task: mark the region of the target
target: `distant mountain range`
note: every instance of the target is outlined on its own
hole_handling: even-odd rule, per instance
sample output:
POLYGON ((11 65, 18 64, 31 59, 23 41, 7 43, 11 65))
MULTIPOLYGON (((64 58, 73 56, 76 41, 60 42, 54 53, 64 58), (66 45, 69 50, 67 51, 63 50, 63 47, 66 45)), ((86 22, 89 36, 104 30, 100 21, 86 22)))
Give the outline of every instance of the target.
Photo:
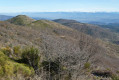
POLYGON ((7 20, 11 18, 12 18, 12 16, 0 15, 0 20, 2 21, 7 20))
POLYGON ((63 19, 71 19, 76 20, 81 22, 92 23, 101 23, 105 24, 110 23, 115 23, 119 22, 119 12, 109 12, 111 13, 105 12, 25 12, 21 13, 4 13, 4 15, 7 15, 14 16, 22 14, 22 15, 26 15, 33 18, 38 19, 49 19, 47 20, 60 19, 60 18, 63 19))

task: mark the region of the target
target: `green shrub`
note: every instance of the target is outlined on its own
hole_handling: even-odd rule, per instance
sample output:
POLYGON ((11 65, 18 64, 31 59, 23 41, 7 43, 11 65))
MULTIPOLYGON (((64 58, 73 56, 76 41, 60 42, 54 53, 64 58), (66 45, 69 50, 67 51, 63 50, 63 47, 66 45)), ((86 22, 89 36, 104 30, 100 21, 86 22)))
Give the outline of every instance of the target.
POLYGON ((111 76, 112 80, 119 80, 119 76, 116 75, 112 75, 112 78, 111 76))
POLYGON ((3 67, 4 74, 7 76, 12 76, 14 71, 14 64, 12 62, 8 61, 6 61, 5 65, 3 67))
POLYGON ((24 64, 18 64, 20 63, 14 65, 14 73, 17 74, 24 74, 22 75, 26 77, 34 74, 34 69, 33 68, 28 66, 24 64))
POLYGON ((89 69, 91 65, 89 62, 86 62, 84 65, 84 69, 89 69))
POLYGON ((30 65, 31 66, 36 70, 39 68, 39 64, 40 60, 39 51, 37 48, 31 47, 29 48, 25 48, 22 53, 22 58, 24 62, 25 63, 30 65))
POLYGON ((0 65, 3 66, 8 58, 9 57, 5 56, 5 54, 1 52, 0 53, 0 65))
POLYGON ((20 46, 17 46, 13 47, 13 53, 18 56, 22 55, 21 54, 21 51, 20 46))
POLYGON ((0 76, 4 76, 4 73, 3 68, 4 67, 0 66, 0 76))
POLYGON ((12 76, 13 77, 17 75, 18 74, 20 74, 26 77, 29 76, 30 76, 35 73, 34 72, 33 68, 30 67, 24 64, 19 63, 15 62, 8 58, 9 57, 4 54, 5 53, 0 52, 0 78, 3 77, 8 76, 8 77, 12 76))
POLYGON ((1 48, 1 50, 4 54, 8 56, 12 55, 12 49, 8 46, 6 47, 1 48))

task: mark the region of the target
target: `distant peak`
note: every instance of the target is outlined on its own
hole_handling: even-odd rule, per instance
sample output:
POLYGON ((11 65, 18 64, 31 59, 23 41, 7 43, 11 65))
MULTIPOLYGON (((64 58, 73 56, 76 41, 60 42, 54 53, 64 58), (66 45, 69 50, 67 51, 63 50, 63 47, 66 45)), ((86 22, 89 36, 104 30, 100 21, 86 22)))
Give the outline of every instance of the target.
POLYGON ((31 18, 25 15, 18 15, 15 17, 20 17, 27 18, 31 18))
POLYGON ((35 21, 35 20, 25 15, 19 15, 17 16, 12 18, 8 20, 9 22, 17 25, 26 25, 31 23, 35 21))
POLYGON ((26 16, 27 17, 26 15, 17 15, 16 17, 22 16, 26 16))

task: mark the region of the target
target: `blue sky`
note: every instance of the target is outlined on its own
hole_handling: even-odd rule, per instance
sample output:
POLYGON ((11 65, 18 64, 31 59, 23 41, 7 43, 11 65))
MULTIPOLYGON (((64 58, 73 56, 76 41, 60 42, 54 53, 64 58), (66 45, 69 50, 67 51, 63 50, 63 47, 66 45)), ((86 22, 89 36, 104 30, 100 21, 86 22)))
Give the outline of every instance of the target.
POLYGON ((51 12, 64 11, 68 12, 69 11, 73 11, 88 12, 119 12, 119 0, 0 0, 0 13, 7 12, 51 12))

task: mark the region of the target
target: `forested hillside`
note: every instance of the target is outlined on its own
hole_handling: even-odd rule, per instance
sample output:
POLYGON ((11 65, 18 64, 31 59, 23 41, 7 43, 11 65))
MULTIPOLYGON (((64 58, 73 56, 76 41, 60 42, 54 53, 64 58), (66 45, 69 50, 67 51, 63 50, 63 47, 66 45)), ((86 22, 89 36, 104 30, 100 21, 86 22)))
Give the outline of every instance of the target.
MULTIPOLYGON (((119 46, 110 42, 105 42, 98 38, 99 37, 95 38, 91 36, 86 34, 82 31, 77 29, 74 29, 69 27, 52 21, 46 20, 34 20, 24 15, 20 15, 18 16, 13 18, 6 21, 0 21, 0 79, 3 80, 99 80, 103 79, 110 80, 118 80, 119 70, 119 52, 118 50, 119 46)), ((92 27, 88 24, 81 24, 87 26, 92 27)))

